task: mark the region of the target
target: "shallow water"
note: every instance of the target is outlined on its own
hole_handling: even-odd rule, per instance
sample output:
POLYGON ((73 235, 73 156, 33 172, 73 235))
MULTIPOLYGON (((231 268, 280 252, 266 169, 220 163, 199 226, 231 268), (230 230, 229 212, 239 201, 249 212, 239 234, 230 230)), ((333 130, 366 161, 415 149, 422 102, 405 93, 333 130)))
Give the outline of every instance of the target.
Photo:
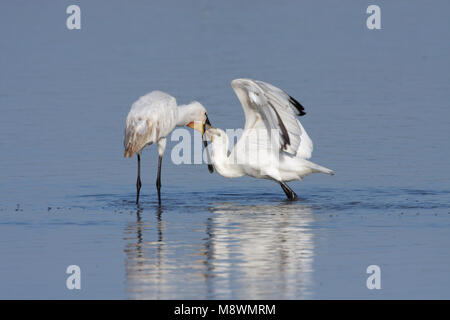
POLYGON ((83 29, 71 32, 65 28, 65 9, 71 3, 29 2, 9 2, 1 4, 0 17, 0 150, 0 298, 144 298, 233 299, 286 298, 450 298, 450 201, 449 155, 450 45, 444 36, 450 26, 447 16, 450 4, 438 0, 430 7, 422 1, 378 2, 382 9, 382 31, 368 31, 365 26, 365 5, 352 1, 291 2, 251 4, 238 2, 214 3, 207 1, 137 3, 129 6, 119 1, 80 1, 83 29), (297 203, 286 202, 281 187, 271 182, 247 178, 229 179, 209 174, 205 165, 173 165, 169 153, 176 142, 169 142, 163 167, 163 207, 158 210, 155 186, 157 154, 152 146, 142 155, 143 185, 141 206, 135 206, 136 160, 122 158, 123 123, 132 101, 154 88, 173 94, 181 104, 196 99, 206 106, 213 125, 223 128, 243 127, 243 112, 228 82, 241 76, 260 79, 280 86, 305 105, 307 115, 300 119, 316 145, 312 160, 336 171, 336 176, 312 175, 301 182, 289 183, 301 198, 297 203), (82 290, 66 289, 66 267, 73 264, 81 266, 82 290), (366 289, 367 267, 375 264, 381 267, 381 290, 366 289))

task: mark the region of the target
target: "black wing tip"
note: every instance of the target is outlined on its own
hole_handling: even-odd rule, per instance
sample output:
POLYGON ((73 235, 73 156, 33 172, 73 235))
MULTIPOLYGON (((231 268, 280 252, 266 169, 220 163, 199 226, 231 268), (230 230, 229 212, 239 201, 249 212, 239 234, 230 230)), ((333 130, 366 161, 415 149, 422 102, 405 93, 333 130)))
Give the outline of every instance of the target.
POLYGON ((303 116, 307 113, 304 110, 304 108, 296 99, 291 96, 289 96, 289 100, 292 104, 298 110, 299 114, 299 116, 303 116))

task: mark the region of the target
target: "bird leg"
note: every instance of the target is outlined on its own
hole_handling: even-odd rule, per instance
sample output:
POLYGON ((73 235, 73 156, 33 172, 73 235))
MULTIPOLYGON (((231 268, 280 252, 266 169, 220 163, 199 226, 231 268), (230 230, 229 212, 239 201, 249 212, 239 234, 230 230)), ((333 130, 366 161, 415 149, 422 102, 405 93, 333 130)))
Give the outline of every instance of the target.
POLYGON ((161 196, 160 192, 161 186, 161 172, 162 156, 159 156, 158 167, 158 172, 157 177, 156 184, 158 195, 158 202, 160 208, 161 206, 161 196))
POLYGON ((290 188, 287 184, 281 181, 279 183, 286 195, 289 201, 294 201, 298 200, 298 197, 296 193, 291 189, 290 188))
POLYGON ((140 171, 140 155, 138 152, 137 156, 138 166, 137 177, 137 181, 136 185, 137 189, 136 204, 139 204, 139 198, 141 186, 140 171))

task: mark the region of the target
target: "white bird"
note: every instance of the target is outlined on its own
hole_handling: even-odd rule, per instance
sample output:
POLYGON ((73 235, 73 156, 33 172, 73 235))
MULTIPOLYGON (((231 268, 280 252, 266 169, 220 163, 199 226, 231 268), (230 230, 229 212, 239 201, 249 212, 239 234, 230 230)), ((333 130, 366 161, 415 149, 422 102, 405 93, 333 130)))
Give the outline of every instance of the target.
MULTIPOLYGON (((124 135, 124 157, 132 157, 137 154, 138 167, 136 184, 137 190, 136 202, 138 205, 141 185, 140 172, 140 156, 141 152, 145 147, 154 143, 158 144, 159 161, 158 162, 158 171, 156 184, 158 195, 158 202, 161 206, 161 169, 162 159, 166 146, 166 137, 174 130, 176 126, 188 126, 201 132, 203 137, 205 130, 205 125, 211 126, 205 109, 199 102, 194 101, 186 105, 182 105, 178 106, 175 98, 168 94, 160 91, 153 91, 141 97, 133 103, 126 119, 126 125, 124 135)), ((213 166, 209 165, 210 173, 213 166)), ((207 141, 204 139, 205 147, 207 141)))
POLYGON ((333 171, 306 160, 310 158, 313 150, 313 143, 300 122, 296 117, 305 115, 304 108, 299 102, 280 89, 270 84, 260 81, 256 81, 249 79, 237 79, 232 81, 231 85, 242 105, 246 118, 244 130, 241 137, 231 152, 228 151, 228 136, 223 130, 215 128, 208 128, 207 133, 211 141, 212 161, 217 172, 223 176, 231 178, 247 175, 252 177, 273 180, 279 183, 289 200, 298 200, 298 195, 288 187, 286 181, 300 180, 307 175, 316 172, 320 172, 334 175, 333 171))

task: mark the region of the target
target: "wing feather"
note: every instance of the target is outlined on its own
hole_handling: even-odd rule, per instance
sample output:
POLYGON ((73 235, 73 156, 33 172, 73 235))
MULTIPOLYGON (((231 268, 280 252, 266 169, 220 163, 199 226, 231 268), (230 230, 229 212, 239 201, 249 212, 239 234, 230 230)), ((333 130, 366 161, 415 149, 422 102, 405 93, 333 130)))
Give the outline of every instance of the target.
POLYGON ((271 142, 281 151, 291 155, 306 158, 311 157, 313 147, 312 142, 297 117, 305 115, 304 107, 295 99, 280 89, 270 84, 260 81, 256 81, 249 79, 235 79, 231 84, 243 107, 246 118, 245 130, 255 126, 256 123, 260 118, 268 131, 275 129, 279 131, 279 140, 271 142))

